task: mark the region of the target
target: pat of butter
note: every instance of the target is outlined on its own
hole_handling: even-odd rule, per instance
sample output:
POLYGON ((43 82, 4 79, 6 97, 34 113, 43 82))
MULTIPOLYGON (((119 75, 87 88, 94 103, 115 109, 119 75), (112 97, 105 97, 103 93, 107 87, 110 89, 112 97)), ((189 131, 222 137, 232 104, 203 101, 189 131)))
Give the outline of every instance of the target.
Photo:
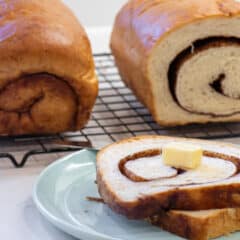
POLYGON ((203 150, 198 146, 190 144, 184 143, 170 143, 164 147, 162 152, 164 164, 170 166, 177 168, 184 169, 194 169, 198 168, 201 164, 203 154, 203 150))

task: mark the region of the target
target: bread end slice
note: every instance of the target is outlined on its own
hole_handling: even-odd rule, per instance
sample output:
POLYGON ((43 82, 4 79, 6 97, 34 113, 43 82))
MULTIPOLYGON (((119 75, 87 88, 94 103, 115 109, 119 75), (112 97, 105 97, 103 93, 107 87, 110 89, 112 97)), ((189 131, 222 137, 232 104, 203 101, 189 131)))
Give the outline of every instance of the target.
POLYGON ((147 219, 153 225, 160 227, 165 230, 190 240, 206 240, 230 234, 231 233, 240 230, 240 208, 226 208, 224 209, 220 209, 197 211, 169 211, 167 212, 163 211, 157 215, 156 215, 147 219))

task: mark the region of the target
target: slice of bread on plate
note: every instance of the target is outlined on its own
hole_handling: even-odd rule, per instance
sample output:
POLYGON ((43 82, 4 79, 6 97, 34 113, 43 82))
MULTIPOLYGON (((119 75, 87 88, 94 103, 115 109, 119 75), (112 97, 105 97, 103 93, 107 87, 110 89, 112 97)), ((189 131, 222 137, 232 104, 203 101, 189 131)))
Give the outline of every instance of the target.
POLYGON ((158 214, 162 210, 203 210, 240 207, 240 149, 238 146, 222 143, 199 140, 155 136, 142 136, 121 141, 113 144, 101 150, 97 156, 97 180, 99 192, 105 203, 116 212, 124 215, 129 218, 142 219, 158 214), (168 143, 189 143, 199 145, 203 150, 202 165, 196 169, 184 171, 165 165, 162 158, 162 150, 168 143))
POLYGON ((240 208, 227 208, 225 209, 219 209, 196 211, 180 211, 176 210, 168 211, 162 211, 157 215, 148 218, 147 220, 154 225, 158 226, 165 230, 190 240, 206 240, 219 237, 225 235, 227 235, 233 232, 240 230, 240 208))

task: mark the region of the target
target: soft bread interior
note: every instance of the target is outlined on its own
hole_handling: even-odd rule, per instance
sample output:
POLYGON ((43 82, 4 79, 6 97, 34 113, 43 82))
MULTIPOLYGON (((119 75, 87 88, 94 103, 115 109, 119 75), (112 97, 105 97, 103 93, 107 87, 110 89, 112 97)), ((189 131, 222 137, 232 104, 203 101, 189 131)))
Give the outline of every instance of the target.
MULTIPOLYGON (((237 169, 234 163, 218 158, 209 157, 205 156, 203 157, 201 166, 195 169, 184 171, 179 174, 176 169, 165 165, 163 162, 163 158, 161 154, 156 156, 151 156, 134 160, 126 163, 127 170, 139 177, 144 181, 152 181, 151 187, 164 186, 174 186, 194 184, 210 183, 229 178, 233 176, 237 171, 237 169)), ((136 180, 139 182, 142 180, 136 180)))
POLYGON ((130 174, 133 174, 143 180, 138 180, 141 181, 149 181, 159 179, 166 179, 174 177, 176 177, 178 173, 177 170, 169 166, 166 166, 163 162, 162 157, 161 155, 157 155, 155 156, 139 158, 137 160, 129 161, 125 164, 126 170, 130 172, 130 174))
POLYGON ((240 17, 213 17, 205 20, 193 22, 184 26, 180 26, 178 30, 172 31, 162 38, 152 50, 148 65, 150 79, 152 86, 157 120, 172 125, 177 124, 183 124, 191 122, 202 122, 217 121, 238 120, 240 116, 240 102, 239 98, 240 94, 240 84, 239 80, 240 76, 238 69, 240 61, 240 45, 236 44, 225 44, 218 46, 210 46, 199 52, 194 43, 200 40, 206 40, 210 38, 219 38, 223 37, 227 39, 233 37, 240 40, 240 17), (170 91, 169 82, 169 68, 176 57, 183 51, 191 46, 190 57, 182 63, 178 70, 176 78, 176 84, 174 88, 177 100, 170 91), (219 86, 212 86, 217 79, 219 86), (219 81, 219 75, 223 77, 219 81))

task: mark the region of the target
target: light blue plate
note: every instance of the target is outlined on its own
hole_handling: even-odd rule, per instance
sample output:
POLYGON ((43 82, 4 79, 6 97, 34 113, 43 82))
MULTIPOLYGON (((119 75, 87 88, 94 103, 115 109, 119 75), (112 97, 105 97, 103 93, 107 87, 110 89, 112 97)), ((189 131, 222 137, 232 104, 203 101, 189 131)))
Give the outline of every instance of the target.
MULTIPOLYGON (((108 207, 101 203, 91 202, 85 199, 87 196, 98 197, 97 187, 94 181, 96 180, 95 163, 96 151, 83 150, 66 157, 54 163, 44 170, 40 176, 34 188, 33 197, 37 207, 46 219, 60 229, 69 234, 83 240, 178 240, 183 239, 163 231, 156 227, 153 227, 149 224, 143 221, 135 221, 129 220, 122 216, 118 215, 111 211, 108 207)), ((240 233, 225 237, 219 238, 219 240, 240 240, 240 233)))

